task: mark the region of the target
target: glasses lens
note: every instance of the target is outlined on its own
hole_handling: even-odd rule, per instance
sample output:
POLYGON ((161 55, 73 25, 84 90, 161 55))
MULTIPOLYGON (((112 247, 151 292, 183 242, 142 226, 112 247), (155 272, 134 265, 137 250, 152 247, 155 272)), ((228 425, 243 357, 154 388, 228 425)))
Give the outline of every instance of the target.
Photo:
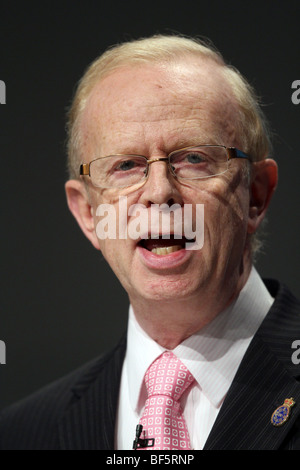
POLYGON ((122 155, 118 156, 110 156, 97 159, 90 163, 90 174, 92 182, 95 186, 106 188, 121 188, 130 186, 138 183, 145 178, 147 170, 147 160, 145 157, 132 155, 122 155))
POLYGON ((226 148, 219 146, 199 146, 173 152, 170 156, 170 163, 173 171, 178 178, 189 179, 197 179, 211 177, 225 172, 228 168, 228 162, 226 148))

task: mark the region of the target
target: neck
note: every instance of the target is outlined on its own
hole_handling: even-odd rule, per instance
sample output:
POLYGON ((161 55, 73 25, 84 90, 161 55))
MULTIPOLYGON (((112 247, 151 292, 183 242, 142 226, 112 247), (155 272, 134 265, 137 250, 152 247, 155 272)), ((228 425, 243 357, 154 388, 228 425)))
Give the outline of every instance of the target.
POLYGON ((150 337, 164 348, 172 350, 186 339, 200 330, 209 323, 235 299, 245 284, 250 273, 251 267, 250 265, 235 282, 224 281, 223 284, 219 283, 211 283, 214 285, 206 285, 192 297, 182 299, 178 298, 166 301, 161 299, 156 300, 130 297, 130 301, 134 311, 137 321, 143 329, 150 337))

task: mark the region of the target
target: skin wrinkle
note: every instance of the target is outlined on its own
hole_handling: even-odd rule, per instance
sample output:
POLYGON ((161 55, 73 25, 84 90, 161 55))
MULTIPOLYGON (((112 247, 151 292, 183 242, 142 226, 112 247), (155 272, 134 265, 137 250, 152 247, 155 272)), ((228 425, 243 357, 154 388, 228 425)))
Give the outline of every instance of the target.
MULTIPOLYGON (((164 120, 171 119, 176 115, 176 120, 181 120, 185 125, 177 127, 184 130, 192 120, 191 111, 193 111, 198 121, 195 125, 195 128, 199 129, 199 117, 197 113, 204 108, 206 104, 209 100, 213 110, 212 114, 207 120, 211 119, 216 121, 216 128, 220 125, 223 129, 223 135, 227 134, 232 145, 236 145, 235 127, 230 128, 232 107, 237 108, 231 92, 224 82, 223 78, 214 73, 214 78, 217 82, 222 81, 222 99, 223 109, 227 111, 218 119, 220 106, 220 102, 214 90, 210 90, 208 85, 205 84, 204 89, 201 94, 201 103, 199 103, 199 98, 191 86, 188 86, 186 91, 180 80, 176 80, 181 92, 173 91, 169 84, 173 84, 172 80, 164 77, 163 83, 170 91, 168 98, 157 104, 153 103, 151 92, 146 96, 146 105, 140 104, 134 119, 130 113, 132 106, 132 99, 126 98, 126 103, 128 111, 120 115, 117 102, 112 99, 111 108, 111 115, 115 115, 115 120, 110 121, 112 129, 116 120, 121 117, 123 122, 130 123, 135 123, 141 127, 141 120, 138 116, 141 114, 145 123, 145 116, 144 109, 148 110, 146 123, 152 124, 156 122, 160 122, 160 119, 150 119, 149 114, 157 113, 157 109, 162 108, 164 120), (178 117, 178 108, 184 108, 184 117, 178 117), (190 104, 182 103, 186 97, 190 104), (181 100, 181 104, 175 101, 179 96, 181 100), (189 119, 186 121, 187 111, 188 108, 189 119), (174 110, 175 106, 176 112, 174 110)), ((102 86, 96 87, 88 99, 85 111, 83 115, 82 122, 87 121, 89 114, 89 105, 96 99, 99 94, 106 81, 113 78, 109 75, 103 79, 102 86)), ((91 138, 96 132, 91 132, 91 128, 83 125, 82 132, 84 136, 82 150, 86 145, 90 146, 91 138)), ((107 139, 101 128, 101 120, 93 120, 93 127, 97 125, 97 132, 101 133, 104 144, 107 139)), ((142 153, 128 150, 113 149, 107 154, 124 153, 136 153, 140 154, 142 153)), ((187 67, 179 67, 174 64, 172 68, 174 71, 179 70, 184 70, 187 78, 191 75, 186 72, 187 67)), ((108 91, 106 97, 109 99, 114 97, 114 85, 108 91)), ((151 87, 162 92, 164 86, 158 83, 151 87)), ((193 62, 191 62, 193 69, 198 72, 193 62)), ((129 135, 125 141, 130 142, 132 141, 129 135)), ((162 67, 155 66, 154 68, 160 71, 162 67)), ((87 148, 82 154, 89 154, 87 148)), ((223 141, 218 144, 230 145, 223 141)), ((120 87, 121 94, 124 87, 120 87)), ((141 67, 135 67, 138 71, 141 67)), ((123 146, 124 137, 121 141, 123 146)), ((119 140, 120 135, 116 134, 119 140)), ((185 80, 184 85, 188 83, 185 80)), ((144 79, 145 83, 148 80, 144 79)), ((211 143, 206 141, 205 143, 211 143)))

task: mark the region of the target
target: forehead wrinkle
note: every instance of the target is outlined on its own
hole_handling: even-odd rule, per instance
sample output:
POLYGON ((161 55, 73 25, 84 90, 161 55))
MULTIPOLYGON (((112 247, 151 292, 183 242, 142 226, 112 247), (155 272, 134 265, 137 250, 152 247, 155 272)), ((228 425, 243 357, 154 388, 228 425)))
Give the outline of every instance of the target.
POLYGON ((204 116, 198 116, 193 117, 189 116, 188 120, 184 117, 168 117, 153 119, 148 119, 145 123, 135 119, 130 121, 134 126, 133 128, 124 126, 124 121, 120 121, 116 127, 114 122, 112 122, 104 135, 99 128, 94 130, 90 128, 87 130, 86 141, 90 147, 98 148, 93 154, 97 153, 97 157, 119 153, 126 154, 143 154, 147 156, 160 153, 168 154, 172 151, 180 148, 202 144, 225 144, 224 139, 224 132, 220 132, 218 126, 211 126, 211 120, 204 116), (98 139, 100 132, 102 139, 98 139), (100 145, 103 149, 101 152, 100 145), (163 133, 161 131, 163 125, 163 133))
MULTIPOLYGON (((141 111, 141 117, 129 115, 122 121, 134 124, 139 126, 171 122, 168 131, 171 135, 175 132, 192 132, 196 131, 196 135, 194 141, 198 143, 204 142, 209 143, 215 143, 231 145, 236 141, 235 124, 235 115, 238 115, 232 102, 224 97, 218 98, 212 94, 210 97, 206 96, 200 98, 195 96, 193 103, 189 105, 185 102, 173 102, 166 104, 153 104, 140 106, 138 111, 141 111), (211 106, 205 106, 209 100, 211 106)), ((184 135, 182 141, 187 142, 192 141, 184 135)), ((148 129, 153 133, 153 128, 148 129)))
MULTIPOLYGON (((119 91, 115 97, 113 88, 110 83, 109 94, 103 94, 102 87, 98 90, 85 109, 84 141, 87 148, 115 145, 127 145, 120 141, 131 139, 130 148, 134 145, 138 146, 151 133, 153 139, 157 138, 157 142, 152 146, 169 152, 170 142, 174 141, 173 147, 178 148, 199 143, 217 143, 231 145, 236 138, 233 121, 234 107, 231 94, 224 87, 220 90, 210 85, 211 81, 200 80, 199 87, 185 86, 186 82, 174 81, 180 85, 174 88, 173 76, 168 86, 159 89, 155 80, 152 85, 153 94, 149 91, 150 84, 144 80, 148 93, 143 95, 143 104, 139 104, 136 93, 132 93, 134 87, 130 86, 131 96, 123 95, 119 91), (132 128, 126 128, 126 123, 136 125, 132 128), (167 125, 161 131, 163 121, 167 125), (194 135, 179 135, 183 133, 194 135)), ((121 87, 123 92, 127 94, 127 85, 121 87)))
POLYGON ((189 95, 189 100, 180 98, 180 102, 178 99, 170 100, 168 96, 167 99, 161 99, 159 103, 157 103, 158 97, 152 97, 152 101, 146 104, 134 103, 133 107, 131 102, 127 107, 127 109, 123 109, 121 113, 117 106, 115 115, 119 115, 124 122, 156 122, 161 120, 174 119, 191 118, 198 113, 201 109, 205 110, 205 104, 203 99, 199 100, 199 96, 194 98, 189 95), (135 114, 133 115, 132 110, 135 105, 135 114))

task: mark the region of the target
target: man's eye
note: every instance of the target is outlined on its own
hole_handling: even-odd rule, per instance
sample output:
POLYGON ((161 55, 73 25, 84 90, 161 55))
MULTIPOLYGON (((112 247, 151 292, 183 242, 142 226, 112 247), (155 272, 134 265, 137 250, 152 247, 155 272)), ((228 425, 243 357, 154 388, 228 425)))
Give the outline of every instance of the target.
POLYGON ((116 166, 115 170, 120 171, 128 171, 132 169, 136 166, 136 162, 135 162, 132 160, 126 160, 120 163, 116 166))
POLYGON ((201 154, 197 153, 188 153, 185 158, 188 163, 195 164, 201 163, 205 161, 205 159, 201 154))

